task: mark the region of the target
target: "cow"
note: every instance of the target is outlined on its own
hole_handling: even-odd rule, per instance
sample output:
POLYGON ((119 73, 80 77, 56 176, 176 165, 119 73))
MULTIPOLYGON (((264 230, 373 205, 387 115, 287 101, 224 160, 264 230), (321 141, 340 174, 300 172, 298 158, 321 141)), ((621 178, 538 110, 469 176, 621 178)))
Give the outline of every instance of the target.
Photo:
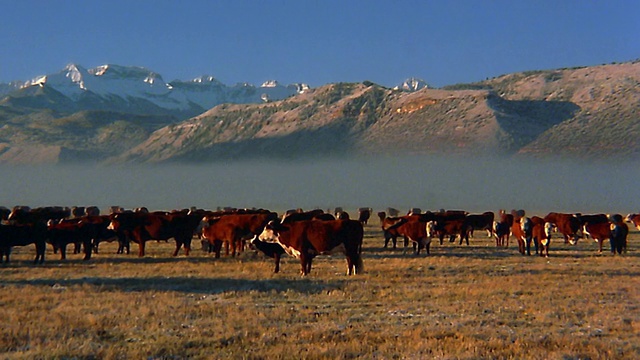
POLYGON ((629 231, 628 226, 624 222, 620 214, 615 214, 611 216, 611 231, 610 238, 611 250, 612 254, 618 253, 619 254, 626 253, 627 243, 627 238, 629 231))
POLYGON ((586 238, 590 237, 589 233, 584 231, 586 224, 609 223, 609 217, 605 214, 597 214, 585 215, 578 213, 574 215, 577 217, 581 224, 582 236, 586 238))
MULTIPOLYGON (((201 224, 203 237, 212 245, 212 251, 215 252, 215 258, 219 258, 222 246, 225 245, 225 253, 228 257, 231 247, 231 256, 236 256, 237 251, 242 251, 245 239, 251 239, 255 234, 260 234, 267 223, 278 218, 277 213, 264 210, 260 210, 252 213, 234 213, 213 217, 204 217, 201 224)), ((281 220, 284 222, 291 221, 300 214, 305 213, 294 213, 281 220)))
POLYGON ((84 249, 84 256, 83 260, 88 260, 91 258, 92 248, 92 236, 89 227, 85 227, 81 220, 83 218, 76 218, 76 219, 56 221, 54 220, 49 220, 47 224, 48 236, 47 234, 48 241, 52 244, 53 248, 60 251, 61 260, 66 260, 66 248, 68 244, 82 244, 84 249))
MULTIPOLYGON (((392 237, 394 243, 394 249, 397 236, 403 236, 405 240, 404 243, 404 251, 406 252, 409 240, 414 244, 414 255, 418 256, 423 247, 429 256, 430 250, 431 237, 428 236, 427 229, 427 222, 421 215, 404 215, 406 216, 399 217, 387 218, 383 227, 386 236, 388 234, 396 236, 392 237)), ((386 238, 384 243, 387 243, 386 238)))
POLYGON ((508 247, 510 234, 511 234, 511 228, 513 224, 514 220, 514 215, 507 213, 502 208, 499 212, 499 221, 494 221, 493 227, 494 235, 496 239, 496 247, 508 247))
POLYGON ((379 223, 382 224, 384 220, 387 216, 386 212, 384 211, 376 212, 379 219, 379 223))
POLYGON ((275 221, 270 221, 258 237, 261 241, 276 242, 280 244, 288 254, 299 259, 301 264, 301 273, 304 277, 310 273, 312 265, 312 261, 315 256, 341 252, 345 254, 347 261, 347 275, 353 275, 363 273, 363 264, 361 255, 364 234, 363 225, 357 220, 336 220, 330 221, 304 220, 287 223, 279 223, 275 221))
POLYGON ((360 221, 363 225, 367 225, 367 224, 372 212, 372 209, 370 208, 359 208, 358 211, 358 221, 360 221))
POLYGON ((551 212, 544 217, 544 221, 552 223, 564 237, 565 243, 570 243, 571 245, 575 245, 579 237, 578 232, 581 228, 581 224, 579 219, 575 214, 570 214, 551 212))
POLYGON ((633 226, 640 230, 640 214, 628 214, 625 220, 628 222, 633 224, 633 226))
POLYGON ((36 256, 33 262, 35 264, 40 263, 40 264, 44 263, 46 249, 47 229, 46 224, 38 222, 34 224, 0 224, 0 263, 4 262, 9 263, 11 250, 13 246, 25 246, 30 244, 34 244, 36 248, 36 256))
POLYGON ((200 214, 196 213, 187 213, 183 212, 165 213, 126 212, 124 213, 117 213, 110 215, 111 222, 107 229, 115 231, 120 239, 126 238, 139 244, 139 257, 143 257, 145 253, 145 243, 149 240, 167 240, 173 237, 176 242, 176 246, 173 256, 177 256, 180 248, 184 246, 185 253, 188 257, 191 248, 190 246, 193 235, 201 220, 200 214))
POLYGON ((41 223, 45 224, 50 220, 55 220, 57 221, 69 218, 71 215, 71 209, 62 207, 41 207, 32 209, 27 206, 15 206, 12 210, 7 219, 10 223, 17 224, 30 224, 41 223))
MULTIPOLYGON (((392 242, 393 249, 397 249, 397 237, 402 236, 398 231, 398 227, 402 224, 397 223, 402 219, 398 217, 385 217, 381 222, 381 226, 384 236, 385 240, 384 244, 384 248, 387 248, 390 241, 392 242), (394 227, 394 226, 395 224, 399 225, 394 227)), ((404 236, 405 244, 405 248, 408 244, 408 238, 404 236)))
POLYGON ((350 217, 349 214, 345 211, 342 211, 337 213, 336 212, 335 219, 343 220, 347 220, 351 218, 350 217))
POLYGON ((388 207, 386 210, 387 215, 391 217, 397 217, 400 215, 400 211, 397 209, 392 207, 388 207))
POLYGON ((97 216, 84 216, 81 221, 89 233, 92 239, 92 247, 95 254, 99 253, 99 244, 105 241, 109 242, 118 241, 118 245, 117 254, 123 254, 125 250, 129 253, 129 244, 125 239, 121 239, 115 231, 108 229, 111 221, 110 216, 106 215, 101 215, 97 216))
POLYGON ((531 231, 532 237, 537 249, 536 251, 537 253, 539 248, 539 256, 549 257, 549 248, 552 228, 552 224, 544 221, 544 219, 537 216, 533 216, 529 219, 531 220, 532 229, 531 231))
MULTIPOLYGON (((463 226, 467 213, 463 211, 446 211, 442 210, 439 212, 432 212, 428 211, 423 214, 419 215, 420 219, 426 223, 427 235, 430 238, 437 236, 440 241, 440 245, 442 245, 445 236, 449 236, 452 243, 457 235, 461 237, 460 245, 465 237, 463 233, 463 226)), ((467 245, 469 244, 467 236, 467 245)))
POLYGON ((278 273, 280 268, 280 260, 282 255, 286 253, 284 249, 280 244, 276 242, 272 242, 262 241, 258 238, 258 235, 256 235, 251 239, 250 243, 255 249, 263 253, 267 256, 274 259, 275 265, 274 273, 278 273))
POLYGON ((610 239, 611 235, 611 224, 608 220, 607 222, 600 222, 590 223, 588 222, 583 225, 583 232, 586 236, 587 233, 594 241, 598 243, 599 249, 598 253, 602 253, 603 242, 610 239))
POLYGON ((485 212, 481 214, 468 214, 464 219, 463 225, 460 233, 461 237, 461 244, 464 236, 466 240, 467 246, 469 243, 469 236, 473 236, 473 230, 487 230, 489 238, 493 235, 494 212, 485 212))
MULTIPOLYGON (((518 248, 519 252, 523 255, 531 255, 531 243, 534 239, 533 234, 533 229, 534 225, 531 219, 525 216, 523 211, 520 216, 518 215, 514 216, 514 220, 511 228, 511 232, 515 237, 518 243, 518 248)), ((538 253, 538 242, 534 242, 536 254, 538 253)))

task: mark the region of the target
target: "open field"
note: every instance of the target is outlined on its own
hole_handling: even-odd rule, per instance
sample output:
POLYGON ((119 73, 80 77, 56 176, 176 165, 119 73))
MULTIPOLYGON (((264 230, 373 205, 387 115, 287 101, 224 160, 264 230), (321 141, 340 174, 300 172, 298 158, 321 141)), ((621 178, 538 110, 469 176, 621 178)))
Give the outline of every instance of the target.
POLYGON ((45 265, 31 266, 35 250, 31 247, 15 248, 11 263, 0 266, 0 353, 2 358, 151 359, 260 358, 362 358, 371 359, 410 358, 478 359, 483 358, 586 359, 640 359, 640 233, 633 228, 629 238, 629 251, 626 255, 597 254, 597 244, 582 239, 576 246, 565 245, 556 235, 551 244, 551 258, 522 257, 512 243, 508 249, 497 249, 494 242, 478 231, 470 246, 432 243, 431 255, 413 255, 382 249, 383 237, 376 220, 365 228, 364 275, 347 277, 344 256, 316 257, 310 277, 299 277, 300 265, 294 258, 284 258, 280 274, 273 274, 273 260, 250 251, 237 258, 216 258, 197 249, 188 257, 170 258, 174 243, 147 243, 148 256, 138 259, 134 243, 131 255, 115 255, 116 244, 102 244, 99 253, 87 263, 71 253, 63 263, 48 247, 45 265))

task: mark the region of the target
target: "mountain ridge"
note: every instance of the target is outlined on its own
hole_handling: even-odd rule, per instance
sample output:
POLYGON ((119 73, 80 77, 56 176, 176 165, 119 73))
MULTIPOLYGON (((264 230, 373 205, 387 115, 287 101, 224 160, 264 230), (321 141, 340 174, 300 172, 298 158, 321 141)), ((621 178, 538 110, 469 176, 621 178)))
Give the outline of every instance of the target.
MULTIPOLYGON (((258 158, 299 159, 330 157, 423 154, 444 154, 540 157, 562 157, 587 159, 636 158, 640 150, 640 61, 617 64, 513 73, 475 83, 460 84, 434 89, 427 85, 415 91, 388 88, 366 81, 362 83, 334 83, 311 89, 306 88, 280 100, 258 97, 252 104, 223 103, 186 118, 183 113, 168 110, 140 99, 134 106, 146 112, 132 115, 124 105, 114 111, 105 107, 83 108, 81 102, 73 102, 54 89, 36 86, 0 100, 0 162, 26 162, 25 156, 10 155, 25 153, 10 148, 61 146, 59 157, 42 157, 44 162, 64 162, 90 159, 96 162, 120 163, 125 162, 208 162, 258 158), (76 106, 73 113, 64 112, 67 106, 76 106)), ((206 76, 199 79, 210 87, 220 86, 214 77, 206 76)), ((265 89, 281 86, 275 80, 263 84, 265 89)), ((408 85, 421 83, 416 79, 408 79, 408 85)))

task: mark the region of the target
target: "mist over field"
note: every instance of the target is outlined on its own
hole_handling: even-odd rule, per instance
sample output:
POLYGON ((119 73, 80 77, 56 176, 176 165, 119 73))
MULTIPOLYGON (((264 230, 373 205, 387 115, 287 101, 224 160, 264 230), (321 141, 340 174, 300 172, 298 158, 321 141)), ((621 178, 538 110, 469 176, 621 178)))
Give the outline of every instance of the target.
POLYGON ((467 210, 472 212, 495 211, 502 209, 526 209, 531 214, 541 214, 550 211, 577 212, 615 212, 624 213, 640 211, 640 188, 636 185, 640 177, 640 166, 634 163, 582 163, 568 160, 552 162, 517 159, 475 158, 471 159, 416 156, 397 158, 329 160, 282 162, 241 162, 198 165, 139 165, 105 166, 98 165, 4 166, 0 168, 0 205, 10 207, 15 205, 44 206, 50 205, 73 206, 98 205, 105 213, 111 204, 129 208, 144 206, 154 210, 168 210, 193 206, 209 209, 226 206, 266 208, 277 211, 300 207, 307 209, 318 207, 325 209, 341 206, 347 210, 369 206, 378 211, 390 206, 405 211, 411 207, 435 210, 442 208, 467 210))

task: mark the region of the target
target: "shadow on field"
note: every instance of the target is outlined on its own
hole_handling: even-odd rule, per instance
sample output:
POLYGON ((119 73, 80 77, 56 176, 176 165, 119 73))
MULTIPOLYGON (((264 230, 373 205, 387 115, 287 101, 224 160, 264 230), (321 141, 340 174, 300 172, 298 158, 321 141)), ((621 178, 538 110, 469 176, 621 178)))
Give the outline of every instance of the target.
POLYGON ((228 292, 247 292, 251 291, 264 292, 274 292, 278 293, 292 291, 304 294, 316 294, 339 289, 343 286, 343 281, 333 281, 329 283, 310 279, 298 279, 294 280, 282 279, 271 279, 255 280, 219 278, 183 277, 150 277, 140 278, 134 277, 114 278, 92 277, 84 277, 76 279, 46 279, 3 281, 5 285, 12 285, 49 286, 56 290, 65 289, 66 287, 88 285, 99 287, 101 291, 116 291, 133 292, 156 291, 168 291, 190 293, 213 294, 228 292))

